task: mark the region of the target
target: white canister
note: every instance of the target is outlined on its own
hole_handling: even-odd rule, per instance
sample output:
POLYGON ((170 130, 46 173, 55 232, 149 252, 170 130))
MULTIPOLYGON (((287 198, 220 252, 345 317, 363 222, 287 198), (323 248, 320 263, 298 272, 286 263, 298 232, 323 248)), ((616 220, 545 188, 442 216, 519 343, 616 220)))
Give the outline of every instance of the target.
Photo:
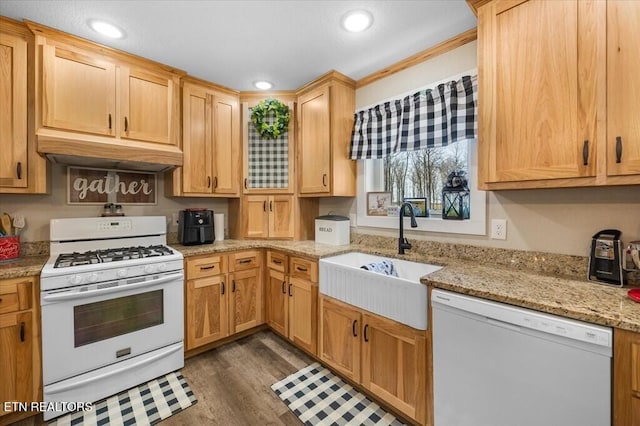
POLYGON ((315 242, 334 245, 345 245, 350 243, 350 223, 349 218, 343 216, 328 214, 330 215, 320 216, 315 219, 315 242))
POLYGON ((223 241, 224 239, 224 214, 220 213, 215 213, 214 216, 214 227, 215 241, 223 241))

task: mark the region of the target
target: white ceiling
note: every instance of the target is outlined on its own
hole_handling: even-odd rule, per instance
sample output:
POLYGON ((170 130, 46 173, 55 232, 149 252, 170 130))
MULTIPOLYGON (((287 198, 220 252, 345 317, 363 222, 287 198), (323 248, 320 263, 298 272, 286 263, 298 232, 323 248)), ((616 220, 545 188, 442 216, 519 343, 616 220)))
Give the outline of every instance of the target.
POLYGON ((464 0, 318 1, 313 0, 283 1, 162 0, 108 1, 85 0, 0 0, 0 14, 18 20, 26 19, 181 69, 194 76, 238 90, 254 90, 253 81, 265 79, 274 83, 273 90, 295 90, 333 68, 357 80, 476 26, 476 19, 464 0), (367 9, 375 18, 372 27, 362 33, 349 33, 340 27, 340 20, 346 12, 355 9, 367 9), (112 40, 93 32, 87 25, 88 19, 104 19, 117 25, 127 33, 124 39, 112 40))

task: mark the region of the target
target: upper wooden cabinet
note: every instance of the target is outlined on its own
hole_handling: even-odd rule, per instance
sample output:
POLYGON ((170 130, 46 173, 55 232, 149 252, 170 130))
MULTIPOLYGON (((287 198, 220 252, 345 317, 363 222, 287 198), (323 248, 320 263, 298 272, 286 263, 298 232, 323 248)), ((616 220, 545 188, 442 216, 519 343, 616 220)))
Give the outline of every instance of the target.
POLYGON ((345 76, 333 71, 304 87, 298 93, 298 108, 297 115, 299 134, 297 145, 298 193, 302 196, 355 196, 356 186, 356 162, 349 159, 349 151, 355 106, 355 83, 345 76))
POLYGON ((483 189, 500 189, 632 184, 640 183, 640 129, 633 125, 640 97, 639 83, 628 83, 640 70, 636 49, 638 38, 631 23, 640 15, 640 3, 627 1, 585 2, 575 0, 557 1, 505 1, 497 0, 478 7, 479 116, 479 186, 483 189), (623 155, 620 163, 616 163, 616 139, 622 137, 623 155))
POLYGON ((240 115, 238 93, 209 84, 190 79, 184 82, 182 93, 183 115, 183 167, 172 171, 167 183, 167 191, 168 195, 201 196, 221 196, 228 197, 239 196, 240 164, 240 115))
POLYGON ((33 114, 28 105, 33 96, 33 44, 32 37, 25 25, 5 18, 0 17, 0 81, 0 153, 0 193, 43 193, 47 191, 46 175, 47 171, 46 160, 38 156, 36 152, 34 132, 29 123, 33 123, 33 114))
POLYGON ((295 227, 294 209, 296 200, 290 195, 248 195, 243 198, 242 220, 245 238, 284 238, 288 239, 294 237, 295 227))
POLYGON ((184 72, 130 54, 105 47, 53 29, 29 22, 27 24, 35 36, 36 56, 36 82, 35 123, 39 152, 58 155, 67 155, 173 165, 181 165, 179 110, 179 82, 184 72))

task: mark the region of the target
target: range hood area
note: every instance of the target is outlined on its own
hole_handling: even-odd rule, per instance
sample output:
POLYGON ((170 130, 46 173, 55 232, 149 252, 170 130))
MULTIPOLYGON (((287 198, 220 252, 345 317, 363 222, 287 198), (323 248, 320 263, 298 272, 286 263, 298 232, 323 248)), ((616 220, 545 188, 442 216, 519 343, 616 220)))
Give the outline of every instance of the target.
POLYGON ((160 172, 172 169, 183 165, 183 153, 177 146, 167 144, 152 143, 120 139, 107 139, 103 137, 80 134, 73 134, 66 132, 60 132, 50 129, 43 128, 37 131, 37 151, 54 163, 61 164, 91 167, 160 172))

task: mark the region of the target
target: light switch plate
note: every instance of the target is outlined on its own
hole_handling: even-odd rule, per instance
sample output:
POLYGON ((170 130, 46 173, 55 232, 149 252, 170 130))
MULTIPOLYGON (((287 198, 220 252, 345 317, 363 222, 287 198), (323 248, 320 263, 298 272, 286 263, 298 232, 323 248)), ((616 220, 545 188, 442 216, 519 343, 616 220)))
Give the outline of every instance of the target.
POLYGON ((506 240, 507 230, 507 223, 506 219, 492 219, 491 224, 491 239, 506 240))

